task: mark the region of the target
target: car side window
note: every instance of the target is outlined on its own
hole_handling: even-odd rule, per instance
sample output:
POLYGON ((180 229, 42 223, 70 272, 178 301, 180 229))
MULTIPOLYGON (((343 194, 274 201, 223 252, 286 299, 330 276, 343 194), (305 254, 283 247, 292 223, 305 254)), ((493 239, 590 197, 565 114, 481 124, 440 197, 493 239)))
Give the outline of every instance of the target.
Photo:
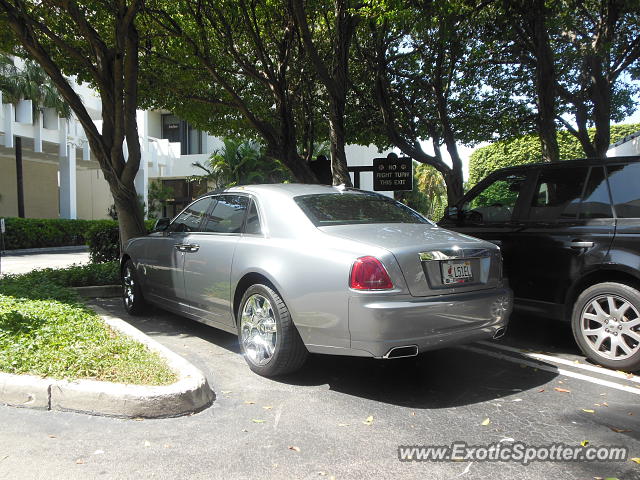
POLYGON ((640 190, 637 185, 640 185, 640 163, 631 163, 626 165, 616 165, 607 167, 610 189, 617 218, 640 218, 640 190))
POLYGON ((529 212, 528 219, 536 221, 554 221, 560 219, 573 219, 577 218, 589 167, 575 167, 573 168, 544 169, 540 172, 529 212))
POLYGON ((217 233, 241 233, 246 211, 249 203, 249 197, 238 195, 222 195, 215 197, 217 201, 214 207, 206 216, 203 231, 217 233))
POLYGON ((609 194, 609 190, 604 171, 603 166, 596 166, 591 168, 589 176, 580 206, 579 217, 581 219, 613 218, 609 194))
POLYGON ((527 176, 523 174, 508 174, 496 179, 473 197, 468 200, 462 207, 462 218, 469 223, 505 223, 511 220, 521 189, 524 184, 527 176))
POLYGON ((211 197, 205 197, 191 204, 172 221, 167 230, 170 232, 195 232, 200 230, 200 225, 202 220, 213 201, 211 197))
POLYGON ((252 200, 247 216, 244 233, 249 234, 261 234, 262 232, 257 206, 255 200, 252 200))

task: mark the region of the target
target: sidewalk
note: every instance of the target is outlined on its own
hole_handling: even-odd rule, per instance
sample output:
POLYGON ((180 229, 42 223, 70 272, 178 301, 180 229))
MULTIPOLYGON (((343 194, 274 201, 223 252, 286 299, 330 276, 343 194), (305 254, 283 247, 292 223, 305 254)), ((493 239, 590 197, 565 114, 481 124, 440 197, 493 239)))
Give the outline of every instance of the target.
POLYGON ((89 263, 89 255, 87 247, 81 246, 76 247, 61 247, 53 248, 3 251, 0 260, 0 275, 9 274, 16 274, 27 273, 32 270, 46 268, 61 268, 69 266, 73 264, 84 264, 89 263))

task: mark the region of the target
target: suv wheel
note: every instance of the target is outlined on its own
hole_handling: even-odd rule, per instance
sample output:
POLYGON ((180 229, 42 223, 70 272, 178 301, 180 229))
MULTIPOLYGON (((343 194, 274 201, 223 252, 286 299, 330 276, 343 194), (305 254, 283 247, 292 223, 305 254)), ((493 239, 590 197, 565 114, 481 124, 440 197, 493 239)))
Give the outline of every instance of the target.
POLYGON ((574 306, 572 320, 572 328, 576 341, 585 355, 593 361, 604 366, 619 370, 632 371, 640 369, 640 292, 633 287, 619 283, 607 282, 594 285, 586 289, 578 298, 574 306))
POLYGON ((257 284, 249 287, 242 297, 238 311, 238 333, 241 349, 248 364, 252 371, 263 376, 276 376, 290 373, 301 368, 306 360, 308 352, 292 320, 288 309, 277 292, 266 285, 257 284))

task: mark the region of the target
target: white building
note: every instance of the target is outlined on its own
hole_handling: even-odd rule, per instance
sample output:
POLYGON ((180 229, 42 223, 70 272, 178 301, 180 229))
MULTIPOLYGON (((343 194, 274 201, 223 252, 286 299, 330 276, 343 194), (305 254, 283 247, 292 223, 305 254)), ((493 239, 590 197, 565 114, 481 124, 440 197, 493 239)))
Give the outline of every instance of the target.
MULTIPOLYGON (((0 93, 0 217, 18 216, 15 153, 15 136, 22 137, 25 214, 28 218, 65 218, 98 219, 107 218, 107 211, 113 200, 98 164, 92 155, 84 131, 76 118, 62 119, 51 109, 42 109, 40 115, 33 115, 32 102, 24 99, 16 106, 2 102, 0 93)), ((194 186, 185 180, 187 176, 203 173, 191 165, 195 162, 204 162, 221 144, 221 140, 190 127, 188 123, 165 111, 137 111, 142 159, 136 180, 136 190, 147 200, 149 181, 160 181, 173 188, 174 196, 166 213, 170 216, 178 211, 199 192, 193 191, 194 186)), ((89 113, 99 128, 101 123, 101 105, 97 94, 87 86, 75 84, 74 88, 80 95, 89 113)), ((374 157, 382 156, 375 147, 348 146, 346 150, 350 165, 370 165, 374 157)), ((372 173, 364 173, 361 177, 361 189, 372 189, 372 173)))
POLYGON ((611 157, 616 156, 640 156, 640 131, 637 131, 612 144, 608 149, 607 156, 611 157))

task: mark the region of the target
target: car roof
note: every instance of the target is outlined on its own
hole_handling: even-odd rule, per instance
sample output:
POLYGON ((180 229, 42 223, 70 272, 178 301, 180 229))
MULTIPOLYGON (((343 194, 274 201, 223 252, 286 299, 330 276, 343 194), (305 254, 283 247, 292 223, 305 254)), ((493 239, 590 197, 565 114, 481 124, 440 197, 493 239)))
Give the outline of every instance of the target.
POLYGON ((237 186, 222 190, 218 190, 206 193, 202 196, 232 192, 235 193, 243 193, 265 194, 269 195, 272 194, 284 196, 291 198, 302 195, 317 194, 338 194, 346 192, 353 193, 372 194, 381 195, 374 192, 365 191, 349 187, 339 186, 332 186, 316 184, 279 183, 277 184, 264 184, 237 186))

